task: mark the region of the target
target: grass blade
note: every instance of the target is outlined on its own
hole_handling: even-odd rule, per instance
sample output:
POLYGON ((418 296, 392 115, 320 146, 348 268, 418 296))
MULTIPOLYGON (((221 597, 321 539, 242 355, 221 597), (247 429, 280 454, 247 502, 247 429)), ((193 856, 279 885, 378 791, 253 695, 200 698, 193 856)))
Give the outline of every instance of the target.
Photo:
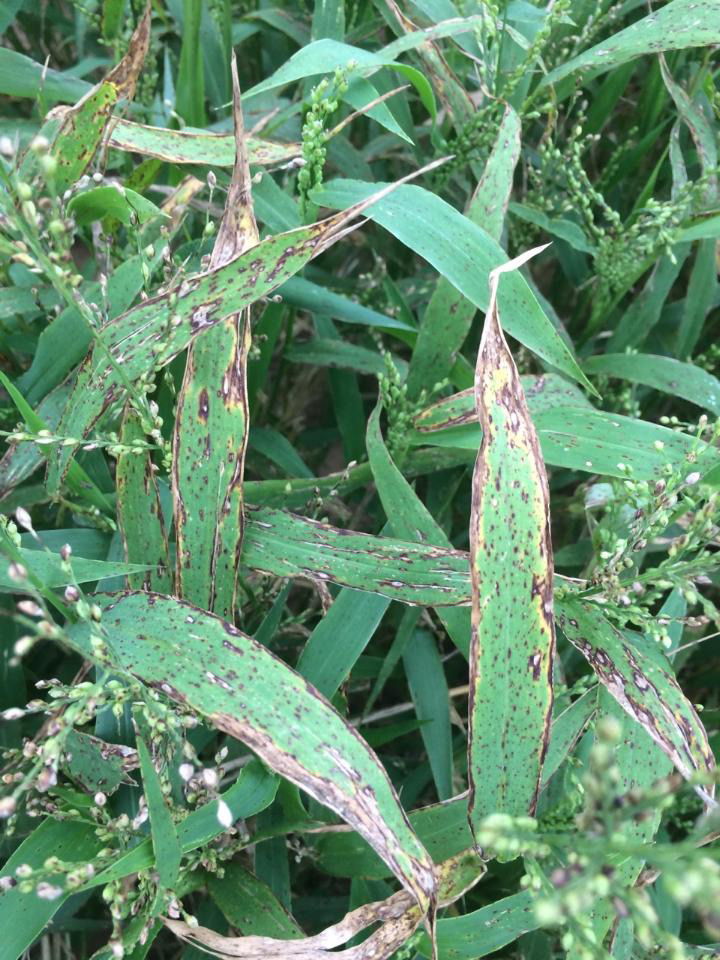
MULTIPOLYGON (((414 397, 429 384, 442 380, 449 372, 466 337, 477 309, 476 304, 461 294, 445 276, 441 276, 436 285, 423 317, 412 356, 407 382, 409 396, 414 397)), ((482 177, 467 208, 466 217, 499 243, 512 187, 513 175, 520 153, 520 121, 512 107, 508 106, 506 110, 482 177)))
MULTIPOLYGON (((172 587, 168 541, 155 473, 149 450, 125 453, 119 455, 116 471, 118 524, 121 534, 128 563, 150 562, 146 573, 128 576, 127 583, 129 589, 143 589, 170 594, 172 587)), ((121 436, 121 443, 130 446, 137 442, 143 443, 147 440, 138 418, 131 410, 126 410, 121 436)))

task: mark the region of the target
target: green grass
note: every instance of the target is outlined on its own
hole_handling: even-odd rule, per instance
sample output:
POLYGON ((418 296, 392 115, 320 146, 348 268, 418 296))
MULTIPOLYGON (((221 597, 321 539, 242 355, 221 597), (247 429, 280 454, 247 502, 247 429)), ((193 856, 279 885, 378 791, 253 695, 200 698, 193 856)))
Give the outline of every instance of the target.
POLYGON ((276 7, 229 1, 0 3, 0 439, 0 768, 0 960, 239 957, 256 958, 626 960, 720 956, 720 856, 715 759, 719 735, 720 326, 719 0, 672 0, 647 7, 630 0, 296 1, 276 7))

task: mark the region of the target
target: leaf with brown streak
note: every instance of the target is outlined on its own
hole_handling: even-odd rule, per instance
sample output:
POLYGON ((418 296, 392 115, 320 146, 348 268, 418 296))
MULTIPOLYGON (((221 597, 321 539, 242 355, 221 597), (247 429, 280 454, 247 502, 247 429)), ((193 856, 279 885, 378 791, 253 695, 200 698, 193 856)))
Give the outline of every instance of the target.
MULTIPOLYGON (((629 633, 624 635, 606 619, 596 605, 578 600, 558 601, 558 624, 567 638, 585 657, 600 681, 625 712, 645 730, 685 778, 691 778, 698 774, 713 775, 715 762, 704 726, 694 707, 687 699, 675 677, 671 665, 660 651, 637 638, 638 642, 631 642, 629 633)), ((708 807, 715 806, 713 786, 697 786, 696 790, 708 807)))
MULTIPOLYGON (((97 599, 103 607, 102 624, 113 669, 129 674, 171 699, 204 716, 211 725, 248 745, 268 766, 340 816, 370 844, 412 896, 424 917, 437 893, 434 863, 413 831, 386 772, 373 750, 317 689, 262 645, 230 624, 186 602, 152 593, 138 592, 97 599)), ((67 641, 87 658, 94 659, 89 626, 80 624, 70 627, 67 641)))
POLYGON ((472 597, 472 629, 470 659, 469 744, 469 820, 473 831, 484 816, 497 811, 520 815, 534 812, 540 785, 542 767, 548 743, 553 699, 552 674, 555 645, 552 608, 552 557, 547 479, 538 441, 518 373, 500 325, 496 298, 500 274, 519 267, 542 248, 538 248, 490 272, 491 295, 478 355, 475 378, 476 411, 484 434, 473 474, 470 531, 470 562, 472 597))
MULTIPOLYGON (((42 133, 53 134, 51 152, 58 163, 54 176, 54 187, 60 193, 75 183, 86 171, 93 159, 103 137, 113 109, 120 100, 133 98, 137 81, 149 48, 151 17, 151 6, 149 2, 130 40, 127 53, 102 81, 87 92, 74 106, 58 108, 50 115, 42 133)), ((23 175, 27 177, 34 162, 34 155, 29 151, 23 162, 23 175)))
MULTIPOLYGON (((86 438, 104 411, 126 391, 128 382, 135 382, 152 371, 163 367, 186 348, 194 338, 272 292, 340 238, 360 224, 352 223, 368 208, 406 181, 428 172, 445 162, 444 158, 433 162, 395 183, 388 185, 344 210, 314 224, 265 238, 224 266, 186 279, 178 287, 151 298, 109 321, 102 329, 103 347, 92 351, 79 369, 75 384, 58 427, 59 431, 69 436, 86 438)), ((46 483, 51 492, 59 490, 74 454, 74 448, 62 446, 51 454, 46 483)))
MULTIPOLYGON (((177 544, 176 594, 230 620, 234 618, 238 568, 244 527, 242 483, 249 428, 246 368, 251 339, 249 307, 229 316, 191 344, 178 403, 173 438, 172 486, 177 544)), ((259 236, 253 210, 250 172, 236 62, 233 56, 232 67, 236 160, 221 221, 210 262, 210 270, 222 267, 258 243, 259 236)))
MULTIPOLYGON (((180 920, 164 919, 166 926, 182 939, 195 944, 215 956, 238 958, 242 960, 330 960, 384 960, 398 950, 416 930, 424 918, 421 910, 406 891, 400 891, 385 900, 364 905, 350 912, 340 921, 315 936, 292 940, 281 940, 261 936, 225 937, 203 927, 193 927, 180 920), (339 951, 334 950, 376 922, 382 925, 361 944, 339 951)), ((448 906, 461 897, 479 881, 486 871, 484 864, 472 851, 466 850, 437 866, 440 907, 448 906)))

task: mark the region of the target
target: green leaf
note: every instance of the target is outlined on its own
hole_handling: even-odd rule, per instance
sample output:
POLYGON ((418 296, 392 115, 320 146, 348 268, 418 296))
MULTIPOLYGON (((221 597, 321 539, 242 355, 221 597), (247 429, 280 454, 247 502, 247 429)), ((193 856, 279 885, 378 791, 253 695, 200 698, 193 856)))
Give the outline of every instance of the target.
POLYGON ((345 680, 377 629, 390 603, 386 597, 343 588, 333 602, 328 611, 320 620, 308 638, 297 665, 298 671, 326 697, 331 699, 345 680))
MULTIPOLYGON (((56 856, 61 860, 80 864, 90 862, 106 844, 96 836, 96 826, 82 821, 58 821, 47 818, 22 842, 2 867, 2 876, 9 876, 23 863, 41 871, 47 858, 56 856)), ((62 894, 55 900, 40 899, 35 892, 21 893, 17 886, 0 891, 0 924, 3 931, 3 960, 17 960, 32 944, 73 891, 64 888, 64 874, 44 876, 45 882, 62 887, 62 894)))
MULTIPOLYGON (((64 573, 62 557, 58 554, 32 549, 21 549, 22 561, 26 568, 37 577, 48 587, 54 588, 62 587, 74 582, 81 583, 100 581, 118 576, 135 575, 141 576, 152 565, 144 564, 109 562, 73 556, 71 560, 72 574, 64 573)), ((17 582, 10 579, 5 566, 0 566, 0 590, 16 592, 18 588, 17 582)))
MULTIPOLYGON (((450 917, 439 920, 437 924, 437 960, 474 960, 492 953, 512 943, 524 934, 538 928, 539 924, 535 917, 532 894, 527 891, 498 900, 489 905, 460 917, 450 917)), ((420 951, 423 956, 431 956, 429 938, 424 937, 420 945, 420 951)))
MULTIPOLYGON (((394 463, 384 443, 379 425, 380 407, 376 406, 368 422, 366 442, 370 463, 380 499, 383 505, 391 530, 399 536, 436 545, 450 551, 452 546, 446 534, 417 496, 415 492, 394 463)), ((453 642, 467 659, 469 651, 470 635, 469 611, 450 608, 444 605, 436 610, 453 642)), ((439 586, 444 586, 448 579, 446 574, 439 586)), ((408 577, 409 583, 414 582, 415 577, 408 577)), ((465 590, 469 584, 464 578, 465 590)))
POLYGON ((471 487, 470 550, 472 597, 472 624, 468 747, 469 817, 473 830, 489 813, 532 814, 536 805, 552 716, 555 643, 553 619, 553 572, 549 493, 544 464, 515 363, 501 330, 497 298, 499 275, 520 265, 527 255, 491 274, 491 297, 477 358, 475 389, 477 413, 483 433, 471 487))
MULTIPOLYGON (((176 827, 174 822, 163 791, 161 782, 143 737, 139 736, 137 740, 137 748, 139 756, 145 797, 147 804, 152 834, 152 841, 159 884, 166 890, 173 891, 177 883, 182 854, 182 850, 176 827)), ((146 728, 144 723, 140 729, 146 728)))
POLYGON ((699 242, 688 285, 682 317, 676 338, 676 352, 682 359, 691 357, 703 332, 707 315, 713 306, 718 285, 717 277, 716 246, 716 239, 706 239, 699 242))
POLYGON ((35 99, 41 91, 46 98, 52 101, 76 102, 93 88, 90 84, 76 76, 58 71, 6 47, 1 47, 0 52, 0 93, 9 96, 35 99))
MULTIPOLYGON (((617 720, 622 730, 622 737, 614 752, 614 761, 620 776, 616 788, 618 796, 625 796, 632 791, 650 790, 661 779, 667 777, 673 767, 656 744, 649 744, 641 726, 628 716, 612 698, 607 690, 601 689, 598 703, 600 716, 610 716, 617 720)), ((648 811, 646 816, 629 819, 622 824, 622 833, 625 839, 634 845, 651 843, 657 832, 661 819, 661 810, 656 808, 648 811)), ((601 942, 617 920, 616 904, 599 897, 587 918, 592 924, 597 942, 601 942)), ((630 889, 635 884, 643 868, 643 860, 639 857, 615 855, 612 864, 617 882, 630 889)), ((571 953, 567 960, 581 960, 577 953, 571 953)))
POLYGON ((406 675, 417 718, 421 725, 420 732, 428 757, 439 799, 446 800, 453 796, 452 781, 452 762, 453 754, 450 715, 450 698, 443 665, 433 634, 426 630, 416 630, 413 635, 412 644, 406 647, 403 658, 406 675))
POLYGON ((670 357, 646 354, 609 354, 589 358, 583 365, 586 373, 599 374, 641 384, 670 395, 680 397, 720 417, 720 381, 702 368, 670 357))
MULTIPOLYGON (((290 362, 335 368, 353 370, 359 373, 380 375, 386 371, 386 363, 382 356, 376 351, 337 339, 316 337, 309 340, 296 343, 289 347, 285 355, 290 362)), ((401 372, 406 365, 401 361, 397 361, 396 365, 401 372)))
MULTIPOLYGON (((498 243, 479 226, 461 214, 439 197, 419 187, 405 186, 397 189, 389 196, 370 205, 366 214, 426 260, 461 293, 478 308, 485 311, 488 307, 487 279, 491 270, 508 259, 498 243), (447 242, 448 236, 453 238, 452 245, 447 242)), ((505 330, 547 362, 592 389, 568 348, 548 319, 522 276, 514 272, 503 286, 499 302, 505 330)), ((378 185, 350 180, 339 180, 330 182, 312 197, 318 204, 337 208, 369 198, 378 185)))
POLYGON ((421 72, 415 68, 405 64, 395 62, 394 57, 372 52, 335 40, 326 38, 314 41, 297 52, 270 77, 246 91, 243 98, 247 101, 261 94, 300 80, 346 68, 349 61, 354 61, 360 76, 368 76, 387 65, 405 76, 416 88, 423 104, 434 119, 436 110, 432 88, 421 72))
MULTIPOLYGON (((278 779, 257 760, 252 760, 241 772, 235 783, 219 797, 230 810, 234 821, 256 815, 272 803, 278 788, 278 779)), ((214 800, 193 811, 177 824, 178 837, 183 855, 211 842, 227 828, 220 824, 218 817, 218 800, 214 800)), ((153 867, 155 861, 152 840, 149 836, 127 852, 120 855, 113 864, 97 874, 83 889, 89 889, 153 867)))
MULTIPOLYGON (((211 724, 250 746, 269 766, 341 816, 369 842, 425 910, 436 886, 428 856, 410 827, 389 780, 376 755, 315 689, 265 648, 229 624, 186 603, 154 594, 130 593, 108 603, 102 620, 119 667, 152 687, 206 715, 211 724), (275 694, 282 689, 282 700, 275 694)), ((79 625, 71 629, 71 641, 86 654, 90 648, 88 627, 79 625)))
POLYGON ((200 30, 203 5, 190 0, 183 0, 182 15, 182 40, 177 84, 176 107, 178 113, 190 126, 202 127, 205 123, 204 56, 203 52, 204 48, 200 41, 200 30))
POLYGON ((96 187, 77 194, 69 202, 67 208, 79 224, 83 225, 107 216, 115 218, 124 224, 129 225, 134 214, 141 225, 156 216, 166 216, 156 205, 129 188, 118 185, 96 187))
MULTIPOLYGON (((565 636, 583 654, 601 682, 626 713, 643 729, 669 758, 681 774, 689 779, 696 773, 706 773, 714 768, 715 763, 705 729, 694 707, 687 699, 675 677, 671 666, 654 642, 630 633, 623 634, 604 618, 595 605, 567 599, 558 605, 557 620, 565 636)), ((699 794, 711 804, 714 788, 696 787, 699 794)))
POLYGON ((210 875, 208 881, 208 892, 232 926, 242 936, 259 936, 283 939, 299 939, 305 934, 277 899, 269 887, 239 864, 231 862, 225 866, 222 878, 215 874, 210 875))
POLYGON ((719 9, 717 0, 671 0, 671 2, 609 38, 597 44, 576 57, 561 64, 543 78, 541 86, 556 83, 563 78, 579 71, 595 76, 639 56, 666 50, 673 50, 717 44, 720 40, 720 21, 718 17, 719 9))
MULTIPOLYGON (((468 332, 476 311, 476 304, 458 292, 457 288, 443 273, 436 284, 422 320, 411 360, 408 378, 408 392, 413 398, 429 384, 442 380, 449 372, 468 332)), ((520 120, 511 106, 507 107, 483 174, 468 205, 466 217, 499 244, 511 191, 514 171, 520 152, 520 120)))
MULTIPOLYGON (((117 460, 116 477, 118 525, 120 529, 127 561, 135 563, 144 560, 148 568, 144 574, 128 577, 127 585, 131 589, 142 589, 171 593, 172 582, 168 539, 156 477, 149 451, 136 452, 122 453, 117 460)), ((129 446, 138 441, 145 442, 146 437, 138 418, 131 410, 126 410, 120 442, 129 446)))

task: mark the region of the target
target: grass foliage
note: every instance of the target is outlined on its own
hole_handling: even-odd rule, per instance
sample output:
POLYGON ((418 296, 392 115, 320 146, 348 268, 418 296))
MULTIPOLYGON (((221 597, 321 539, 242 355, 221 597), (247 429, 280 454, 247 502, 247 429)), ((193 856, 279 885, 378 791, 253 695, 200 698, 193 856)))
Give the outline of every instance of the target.
POLYGON ((619 960, 720 957, 720 832, 714 755, 720 747, 720 387, 719 0, 298 0, 278 5, 241 0, 59 0, 51 5, 5 0, 0 5, 0 437, 0 748, 0 960, 257 958, 619 960))

